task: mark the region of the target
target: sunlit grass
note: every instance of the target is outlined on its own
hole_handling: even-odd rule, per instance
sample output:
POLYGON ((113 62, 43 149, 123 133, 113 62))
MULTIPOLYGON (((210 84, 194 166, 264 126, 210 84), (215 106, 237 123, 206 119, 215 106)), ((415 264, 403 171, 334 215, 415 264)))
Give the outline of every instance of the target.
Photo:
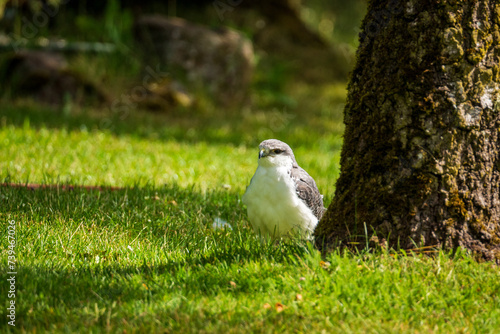
MULTIPOLYGON (((154 184, 158 185, 176 183, 184 187, 193 185, 197 188, 204 190, 230 186, 238 190, 244 190, 256 167, 256 147, 238 146, 230 144, 200 142, 196 143, 186 143, 175 141, 152 140, 125 136, 118 137, 106 132, 69 131, 64 129, 38 129, 26 128, 22 129, 11 126, 0 129, 0 139, 4 159, 0 161, 1 178, 11 182, 50 183, 63 183, 89 185, 103 185, 118 186, 154 184)), ((325 189, 331 189, 335 176, 329 174, 338 160, 338 152, 329 153, 327 150, 299 148, 296 153, 299 160, 316 178, 318 183, 325 189)))
POLYGON ((176 183, 184 187, 192 185, 199 189, 217 189, 224 185, 230 185, 240 190, 244 188, 255 165, 255 154, 245 147, 236 147, 231 144, 185 143, 174 141, 152 140, 127 136, 115 136, 106 132, 68 131, 64 129, 21 129, 13 127, 6 127, 0 133, 0 140, 4 146, 4 156, 8 159, 1 161, 3 178, 9 176, 10 182, 57 183, 118 186, 154 184, 159 185, 176 183))
POLYGON ((239 115, 210 112, 206 115, 196 115, 193 110, 174 116, 135 111, 122 119, 108 110, 78 109, 67 115, 63 110, 59 111, 29 103, 20 103, 3 109, 2 126, 0 130, 0 143, 3 157, 0 161, 0 178, 5 181, 17 183, 54 183, 116 186, 177 184, 183 187, 193 186, 202 191, 231 187, 235 191, 242 192, 248 184, 257 164, 257 146, 260 141, 270 138, 277 138, 287 142, 293 147, 298 162, 316 179, 321 191, 328 196, 333 195, 335 181, 338 176, 342 132, 341 107, 346 93, 342 90, 330 97, 324 93, 325 99, 319 107, 304 103, 305 110, 292 113, 278 110, 265 111, 259 109, 243 111, 239 115), (321 111, 336 103, 335 118, 321 111))

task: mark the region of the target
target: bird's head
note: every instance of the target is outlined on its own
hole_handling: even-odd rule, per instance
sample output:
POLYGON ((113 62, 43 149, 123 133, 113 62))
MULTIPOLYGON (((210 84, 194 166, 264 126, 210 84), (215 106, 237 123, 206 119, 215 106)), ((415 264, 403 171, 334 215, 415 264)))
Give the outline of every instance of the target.
POLYGON ((260 143, 259 148, 259 165, 264 166, 285 166, 292 165, 296 164, 295 158, 292 149, 285 143, 276 139, 269 139, 260 143))

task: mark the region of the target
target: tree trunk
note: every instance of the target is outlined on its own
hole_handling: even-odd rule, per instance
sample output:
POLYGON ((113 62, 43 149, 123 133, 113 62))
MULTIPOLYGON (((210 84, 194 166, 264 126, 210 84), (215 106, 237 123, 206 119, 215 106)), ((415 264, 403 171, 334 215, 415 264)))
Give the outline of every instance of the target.
POLYGON ((339 244, 364 246, 369 239, 393 247, 407 249, 428 246, 450 249, 461 247, 471 250, 479 258, 500 262, 500 159, 499 155, 500 133, 500 5, 497 0, 372 0, 362 26, 356 66, 349 85, 348 99, 344 114, 346 127, 341 160, 341 173, 336 185, 335 197, 315 232, 319 248, 328 248, 339 244))

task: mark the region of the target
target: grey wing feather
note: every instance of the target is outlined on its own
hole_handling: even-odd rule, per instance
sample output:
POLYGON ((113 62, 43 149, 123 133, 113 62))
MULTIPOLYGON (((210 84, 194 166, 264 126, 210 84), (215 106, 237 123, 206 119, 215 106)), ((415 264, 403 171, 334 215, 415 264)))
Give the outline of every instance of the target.
POLYGON ((323 203, 323 197, 320 193, 313 178, 303 169, 299 166, 293 166, 290 176, 294 179, 297 185, 296 191, 299 198, 305 202, 307 206, 311 209, 314 215, 320 220, 325 210, 323 203))

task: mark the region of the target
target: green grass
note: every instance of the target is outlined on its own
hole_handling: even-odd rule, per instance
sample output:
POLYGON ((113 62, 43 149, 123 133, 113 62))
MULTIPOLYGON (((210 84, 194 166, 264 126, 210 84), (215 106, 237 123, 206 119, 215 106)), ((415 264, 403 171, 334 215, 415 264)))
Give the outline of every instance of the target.
POLYGON ((298 162, 314 176, 325 194, 333 194, 333 185, 338 174, 341 140, 340 134, 325 134, 322 139, 308 134, 303 126, 289 122, 276 133, 269 129, 255 142, 249 132, 255 129, 257 133, 267 119, 258 120, 263 114, 258 113, 245 123, 231 125, 215 120, 219 125, 204 124, 196 126, 193 121, 189 125, 156 126, 155 123, 165 122, 165 118, 153 115, 135 116, 125 122, 112 123, 114 128, 102 130, 97 126, 103 122, 87 117, 76 118, 65 124, 63 115, 52 110, 36 107, 10 108, 11 114, 3 117, 4 125, 0 130, 0 142, 3 158, 0 162, 0 179, 11 182, 62 183, 89 185, 127 186, 131 185, 142 186, 149 184, 159 185, 176 183, 183 187, 193 186, 202 191, 229 186, 240 194, 248 184, 257 164, 258 141, 276 136, 287 141, 294 147, 298 162), (304 143, 298 143, 301 137, 310 137, 304 143), (238 132, 234 127, 242 127, 238 132), (234 136, 231 142, 231 132, 234 136))
MULTIPOLYGON (((323 259, 310 245, 294 241, 277 244, 260 244, 248 227, 244 210, 236 193, 229 191, 209 191, 204 194, 177 186, 151 187, 146 186, 115 191, 59 190, 31 190, 23 188, 1 188, 2 210, 0 228, 2 235, 7 235, 7 220, 15 220, 17 228, 17 328, 30 332, 181 332, 320 332, 325 329, 328 333, 431 332, 447 333, 455 332, 492 333, 500 327, 500 313, 498 268, 490 264, 478 264, 465 255, 408 256, 394 252, 371 254, 332 253, 323 259), (232 224, 234 230, 213 230, 210 225, 219 216, 232 224)), ((0 294, 7 296, 6 284, 0 284, 0 294)), ((2 256, 6 253, 6 241, 2 238, 2 256)), ((0 329, 12 331, 3 320, 0 329)))
MULTIPOLYGON (((262 244, 251 231, 240 198, 256 166, 256 150, 251 134, 262 121, 258 112, 247 117, 248 124, 237 124, 235 120, 219 120, 218 125, 190 122, 192 136, 182 140, 182 131, 189 131, 181 118, 173 119, 170 127, 156 125, 166 116, 137 114, 111 128, 99 129, 100 120, 109 116, 83 111, 67 117, 60 112, 27 104, 12 103, 3 110, 0 144, 3 158, 0 162, 1 178, 10 182, 124 186, 120 190, 64 190, 60 188, 38 189, 0 187, 0 234, 6 236, 8 221, 15 220, 17 229, 16 328, 26 332, 201 332, 214 333, 237 332, 326 332, 330 333, 431 332, 445 333, 454 332, 494 333, 500 328, 500 284, 498 268, 491 264, 477 263, 464 254, 437 254, 433 257, 390 252, 352 254, 335 252, 323 258, 309 244, 298 241, 262 244), (232 230, 213 230, 212 225, 216 219, 223 219, 233 226, 232 230), (238 131, 226 129, 232 123, 238 131)), ((328 202, 331 197, 338 167, 339 138, 336 134, 307 134, 302 123, 292 119, 277 135, 293 132, 297 159, 316 179, 328 202)), ((324 126, 334 129, 339 125, 326 121, 331 115, 316 107, 308 125, 325 121, 324 126)), ((2 259, 7 258, 7 238, 0 238, 2 259)), ((14 332, 5 319, 0 324, 0 331, 14 332)), ((7 284, 1 283, 0 295, 7 296, 7 284)), ((1 272, 8 272, 4 259, 1 272)))

